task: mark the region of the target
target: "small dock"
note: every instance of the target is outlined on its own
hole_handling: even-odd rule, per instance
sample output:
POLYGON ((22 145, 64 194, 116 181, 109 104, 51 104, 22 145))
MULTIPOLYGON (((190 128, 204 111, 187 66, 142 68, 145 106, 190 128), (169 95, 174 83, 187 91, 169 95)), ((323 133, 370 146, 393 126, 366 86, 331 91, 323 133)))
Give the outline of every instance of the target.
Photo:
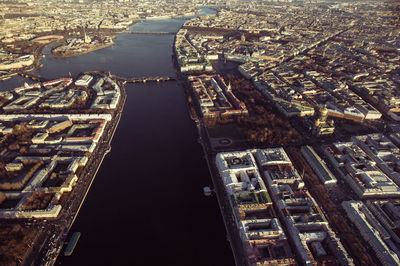
POLYGON ((72 236, 64 252, 64 255, 67 256, 71 256, 81 235, 81 233, 79 232, 74 232, 72 236))
POLYGON ((207 186, 203 188, 203 192, 205 196, 211 196, 214 191, 208 186, 207 186))

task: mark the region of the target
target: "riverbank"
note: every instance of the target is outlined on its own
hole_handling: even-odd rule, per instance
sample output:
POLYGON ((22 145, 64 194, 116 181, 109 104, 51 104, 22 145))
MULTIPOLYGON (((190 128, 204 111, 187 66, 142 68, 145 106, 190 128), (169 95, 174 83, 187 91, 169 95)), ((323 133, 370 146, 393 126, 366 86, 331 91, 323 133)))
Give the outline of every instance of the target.
MULTIPOLYGON (((154 249, 147 248, 157 242, 161 248, 157 249, 157 256, 162 258, 162 263, 170 265, 234 265, 232 253, 226 238, 224 224, 218 209, 218 203, 216 197, 203 197, 202 188, 211 183, 206 163, 203 157, 195 125, 189 117, 182 89, 174 80, 167 83, 159 82, 126 84, 125 88, 129 96, 125 109, 112 143, 112 151, 104 160, 79 211, 79 215, 74 222, 70 232, 79 231, 82 235, 72 257, 58 256, 56 264, 67 265, 93 264, 98 265, 158 265, 160 260, 149 260, 154 254, 154 249), (98 241, 100 231, 102 241, 98 241)), ((74 76, 88 69, 101 69, 121 77, 147 77, 152 76, 175 77, 171 59, 172 35, 146 35, 120 34, 112 50, 108 48, 97 52, 71 58, 67 60, 55 58, 45 49, 46 58, 42 61, 44 67, 32 74, 51 80, 69 73, 74 76)), ((145 21, 131 30, 176 32, 184 20, 145 21)), ((22 81, 19 76, 15 83, 22 81)), ((52 231, 47 235, 52 238, 52 231)))
POLYGON ((41 67, 41 60, 43 57, 43 50, 48 46, 64 38, 64 35, 56 34, 52 34, 50 35, 40 35, 32 39, 25 41, 16 42, 16 44, 13 44, 14 49, 2 47, 5 51, 16 56, 27 56, 29 55, 33 57, 32 63, 27 66, 16 67, 1 71, 0 80, 6 80, 20 73, 25 73, 30 72, 41 67))
POLYGON ((212 151, 208 137, 207 130, 201 118, 201 114, 193 101, 193 95, 189 88, 186 80, 181 77, 180 76, 179 81, 184 89, 187 101, 189 116, 196 124, 198 134, 199 138, 198 142, 202 147, 204 155, 206 159, 214 190, 222 217, 224 222, 227 238, 230 244, 235 262, 236 265, 247 265, 248 262, 242 245, 240 236, 238 232, 231 207, 229 203, 229 197, 225 191, 225 187, 215 167, 215 159, 216 153, 212 151))
MULTIPOLYGON (((44 34, 39 34, 35 37, 29 40, 16 42, 13 46, 15 48, 0 47, 1 48, 10 53, 21 55, 31 54, 34 58, 33 63, 27 66, 1 71, 0 76, 0 81, 7 80, 19 73, 25 73, 37 70, 42 66, 41 61, 44 56, 43 51, 45 48, 70 36, 71 36, 72 30, 66 30, 62 31, 58 31, 44 34)), ((63 54, 52 53, 54 57, 65 58, 82 55, 114 45, 112 41, 109 43, 103 44, 91 47, 83 51, 63 54)), ((118 37, 118 35, 124 33, 124 30, 118 29, 103 29, 99 32, 94 29, 87 29, 87 34, 94 34, 109 35, 112 40, 118 37)), ((129 28, 138 23, 138 21, 134 21, 127 27, 129 28)))
POLYGON ((111 150, 111 142, 113 138, 120 121, 126 101, 126 92, 123 85, 119 83, 121 92, 121 97, 112 118, 107 124, 102 135, 99 140, 98 144, 89 159, 85 167, 80 174, 74 188, 66 201, 63 205, 65 206, 59 216, 53 221, 49 221, 43 225, 48 229, 47 242, 43 244, 42 249, 38 252, 38 256, 34 258, 34 261, 39 261, 45 264, 53 265, 57 259, 63 248, 68 236, 68 234, 76 219, 89 191, 95 179, 105 157, 111 150), (51 237, 51 235, 58 235, 58 238, 51 237))
MULTIPOLYGON (((46 33, 40 33, 33 38, 29 40, 17 42, 14 46, 15 46, 14 52, 19 51, 25 51, 24 54, 31 53, 34 57, 34 61, 32 65, 25 67, 3 72, 5 73, 0 73, 0 81, 7 80, 20 73, 25 73, 35 71, 42 67, 41 61, 44 56, 43 51, 45 48, 53 44, 61 39, 77 35, 71 35, 75 30, 59 30, 46 33), (37 46, 26 52, 24 47, 31 47, 33 43, 37 46)), ((167 19, 187 19, 190 17, 199 16, 204 11, 200 6, 195 12, 189 13, 183 15, 169 16, 149 17, 142 20, 136 20, 127 26, 127 30, 139 23, 150 21, 161 21, 167 19)), ((99 33, 98 29, 88 28, 86 30, 87 34, 111 35, 113 40, 122 34, 127 33, 125 29, 102 28, 99 33)), ((67 58, 82 55, 114 45, 114 42, 109 44, 105 44, 93 47, 84 51, 67 53, 66 54, 56 53, 51 54, 56 58, 67 58)))
MULTIPOLYGON (((104 71, 103 75, 89 72, 90 81, 85 85, 79 85, 85 78, 82 73, 78 74, 79 79, 65 78, 60 78, 46 82, 39 82, 32 86, 39 91, 34 97, 35 102, 40 101, 49 102, 49 99, 54 99, 54 93, 64 93, 69 92, 73 100, 67 108, 59 109, 61 103, 53 101, 45 109, 35 103, 23 109, 29 112, 22 116, 18 116, 18 106, 12 110, 3 109, 1 123, 13 129, 12 133, 1 134, 1 138, 3 154, 0 167, 2 189, 1 194, 3 198, 0 202, 0 214, 2 218, 2 226, 9 224, 24 231, 23 235, 29 235, 29 239, 21 238, 10 235, 11 240, 0 243, 0 251, 9 246, 7 242, 14 241, 13 252, 2 258, 7 261, 17 261, 23 265, 43 264, 48 265, 53 265, 89 191, 104 159, 111 149, 111 143, 121 118, 127 97, 123 83, 109 78, 104 71), (30 158, 30 164, 21 166, 19 170, 11 170, 4 165, 12 165, 21 155, 30 158), (33 163, 44 166, 42 170, 37 167, 29 168, 29 180, 19 181, 15 171, 25 171, 33 163), (104 96, 96 94, 94 85, 102 83, 95 88, 102 90, 107 89, 108 93, 107 99, 114 102, 107 105, 97 104, 104 96), (39 134, 46 137, 38 142, 34 138, 39 134), (28 124, 42 124, 40 128, 25 126, 28 124), (80 86, 80 94, 74 94, 75 86, 80 86), (10 193, 9 183, 19 185, 13 187, 10 193), (42 157, 35 157, 38 151, 42 157), (18 152, 12 147, 18 146, 18 152), (71 108, 75 114, 71 115, 71 108), (9 180, 5 181, 6 176, 9 180)), ((2 105, 11 106, 20 99, 7 99, 2 105)), ((14 90, 16 97, 24 97, 24 94, 14 90)))
MULTIPOLYGON (((187 108, 191 119, 195 122, 199 138, 198 141, 202 148, 205 157, 215 193, 224 224, 225 225, 226 237, 230 245, 236 265, 248 265, 248 261, 244 250, 241 244, 242 242, 235 222, 234 215, 229 202, 230 202, 229 195, 227 195, 224 185, 215 166, 215 159, 216 153, 210 145, 210 141, 208 137, 207 129, 203 122, 202 113, 195 101, 195 96, 188 80, 188 74, 185 74, 180 71, 176 50, 176 36, 175 34, 174 43, 172 49, 173 54, 172 59, 176 74, 177 80, 183 88, 187 102, 187 108)), ((217 74, 214 70, 212 74, 217 74)), ((183 25, 181 28, 185 28, 183 25)))

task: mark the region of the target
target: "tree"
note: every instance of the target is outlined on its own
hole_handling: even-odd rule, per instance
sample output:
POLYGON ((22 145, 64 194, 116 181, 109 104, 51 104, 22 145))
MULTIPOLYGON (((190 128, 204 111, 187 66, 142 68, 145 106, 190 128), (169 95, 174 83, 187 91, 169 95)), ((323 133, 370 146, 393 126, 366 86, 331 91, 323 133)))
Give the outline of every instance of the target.
POLYGON ((6 199, 6 195, 2 192, 0 192, 0 204, 2 204, 6 199))

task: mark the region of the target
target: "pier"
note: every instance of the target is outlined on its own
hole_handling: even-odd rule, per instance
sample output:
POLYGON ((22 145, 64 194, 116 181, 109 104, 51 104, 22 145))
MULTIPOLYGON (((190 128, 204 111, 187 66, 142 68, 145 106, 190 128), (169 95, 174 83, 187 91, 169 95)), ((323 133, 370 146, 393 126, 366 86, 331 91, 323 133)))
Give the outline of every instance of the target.
POLYGON ((65 257, 66 256, 68 256, 72 255, 73 251, 74 250, 79 239, 81 235, 81 233, 79 232, 75 232, 72 236, 64 252, 65 257))

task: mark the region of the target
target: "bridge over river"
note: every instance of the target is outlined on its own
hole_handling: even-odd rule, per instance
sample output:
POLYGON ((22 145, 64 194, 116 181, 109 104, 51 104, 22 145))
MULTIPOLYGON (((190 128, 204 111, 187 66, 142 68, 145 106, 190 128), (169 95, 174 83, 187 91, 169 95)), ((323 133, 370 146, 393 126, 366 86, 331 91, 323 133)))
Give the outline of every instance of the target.
POLYGON ((109 76, 114 79, 119 80, 125 83, 138 83, 155 82, 159 82, 172 81, 177 80, 173 77, 163 77, 159 76, 153 77, 148 77, 132 78, 128 78, 120 77, 113 75, 109 76))
POLYGON ((81 74, 93 74, 106 75, 112 78, 113 79, 120 81, 124 83, 139 83, 154 82, 158 82, 173 81, 177 79, 175 77, 167 76, 163 76, 143 77, 134 77, 130 78, 117 76, 118 75, 113 75, 109 72, 101 71, 86 71, 81 74))
MULTIPOLYGON (((161 82, 172 81, 176 80, 175 77, 165 76, 142 77, 132 78, 121 77, 119 76, 113 75, 104 71, 86 71, 77 76, 79 76, 82 74, 91 74, 106 75, 112 78, 113 79, 120 81, 124 83, 137 83, 156 82, 161 82)), ((21 76, 35 81, 42 82, 48 81, 49 79, 41 77, 42 76, 32 74, 30 73, 26 73, 20 72, 19 75, 21 76)))
POLYGON ((121 33, 132 34, 148 34, 165 35, 174 35, 177 33, 175 32, 164 32, 148 31, 124 31, 121 33))

